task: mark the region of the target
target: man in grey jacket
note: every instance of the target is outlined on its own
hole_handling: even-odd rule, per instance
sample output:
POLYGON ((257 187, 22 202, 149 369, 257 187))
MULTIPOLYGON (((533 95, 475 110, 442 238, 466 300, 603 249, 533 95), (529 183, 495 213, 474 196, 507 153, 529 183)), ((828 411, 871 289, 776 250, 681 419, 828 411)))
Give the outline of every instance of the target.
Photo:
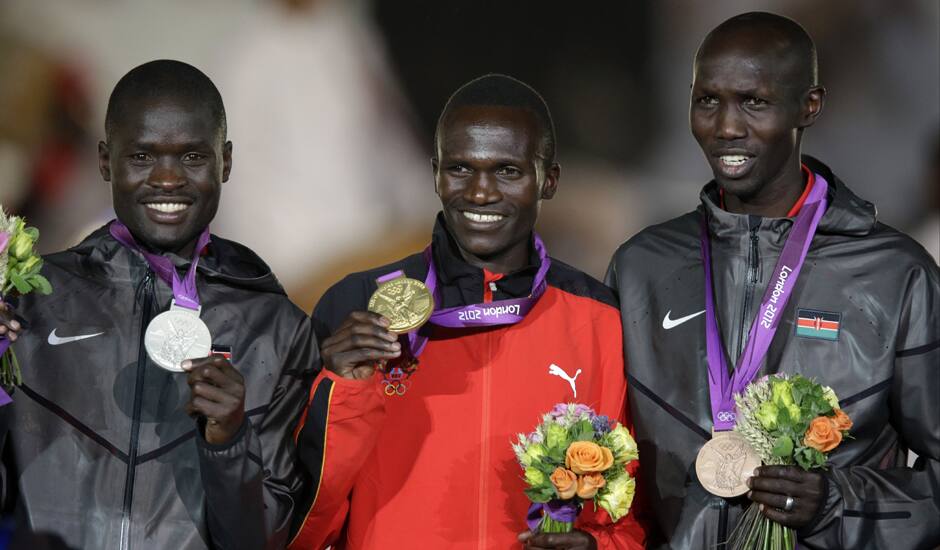
POLYGON ((68 250, 46 257, 43 272, 55 290, 50 296, 27 295, 15 308, 22 321, 13 322, 7 309, 0 318, 6 334, 17 332, 14 346, 22 364, 24 383, 15 389, 12 404, 1 409, 5 463, 3 473, 4 497, 28 528, 60 536, 70 547, 92 549, 262 549, 284 547, 295 495, 302 489, 302 479, 294 466, 292 430, 305 403, 306 389, 317 360, 310 320, 289 301, 269 268, 250 249, 207 232, 232 165, 232 144, 226 140, 225 112, 219 92, 208 78, 194 67, 175 61, 154 61, 131 70, 116 86, 108 104, 105 141, 99 144, 100 172, 110 185, 117 219, 68 250), (200 356, 191 356, 200 319, 212 335, 200 356), (171 321, 160 324, 169 309, 171 321))
POLYGON ((708 34, 695 57, 690 113, 691 129, 715 175, 702 191, 699 209, 645 230, 620 247, 610 265, 607 282, 618 291, 621 303, 632 413, 643 463, 642 474, 655 524, 649 527, 651 548, 712 548, 724 542, 750 500, 761 504, 765 516, 797 530, 800 546, 811 548, 934 548, 940 537, 940 269, 915 241, 876 220, 875 206, 853 194, 824 164, 799 154, 802 134, 820 115, 826 92, 817 80, 815 47, 807 33, 793 21, 766 13, 750 13, 730 19, 708 34), (746 496, 726 500, 705 491, 693 468, 697 453, 718 425, 734 417, 713 406, 708 372, 724 361, 707 361, 710 346, 734 366, 749 344, 751 326, 776 315, 778 324, 756 375, 797 372, 833 387, 854 424, 852 436, 832 453, 828 471, 805 472, 797 467, 761 467, 746 496), (790 235, 809 244, 797 278, 788 282, 775 266, 790 235), (807 195, 828 201, 815 230, 800 238, 793 221, 809 204, 807 195), (762 307, 762 296, 768 285, 779 285, 792 298, 778 311, 762 307), (705 269, 710 269, 715 303, 706 310, 705 269), (713 345, 707 345, 707 316, 715 318, 713 345), (911 469, 904 464, 908 448, 921 457, 911 469), (706 242, 710 249, 710 266, 703 259, 706 242))

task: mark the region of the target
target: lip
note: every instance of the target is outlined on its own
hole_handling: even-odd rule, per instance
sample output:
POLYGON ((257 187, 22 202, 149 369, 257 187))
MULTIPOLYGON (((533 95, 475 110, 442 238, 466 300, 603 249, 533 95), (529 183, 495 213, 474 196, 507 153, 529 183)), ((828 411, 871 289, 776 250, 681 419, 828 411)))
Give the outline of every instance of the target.
POLYGON ((721 149, 712 154, 711 159, 714 170, 722 176, 729 179, 737 179, 746 176, 754 166, 756 157, 753 153, 742 149, 721 149), (744 161, 739 164, 727 164, 721 157, 744 157, 744 161))
POLYGON ((485 231, 494 229, 503 225, 510 219, 509 215, 503 212, 488 210, 483 210, 463 208, 456 208, 456 216, 461 224, 470 229, 481 231, 485 231), (481 216, 501 216, 501 219, 493 221, 482 221, 474 220, 466 216, 465 213, 475 214, 481 216))
POLYGON ((145 199, 140 201, 149 219, 155 223, 161 224, 172 225, 182 223, 186 218, 194 203, 192 199, 188 197, 160 197, 145 199), (182 210, 166 211, 159 210, 151 206, 156 204, 166 204, 183 206, 182 210))

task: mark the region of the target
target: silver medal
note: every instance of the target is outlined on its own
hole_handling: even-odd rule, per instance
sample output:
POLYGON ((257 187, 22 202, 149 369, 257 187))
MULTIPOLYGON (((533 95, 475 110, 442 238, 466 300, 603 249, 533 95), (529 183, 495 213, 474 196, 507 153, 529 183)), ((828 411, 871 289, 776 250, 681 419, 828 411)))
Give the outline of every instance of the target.
POLYGON ((174 299, 169 310, 159 314, 150 323, 145 331, 144 344, 150 359, 159 366, 170 371, 182 372, 181 361, 210 356, 211 348, 211 335, 207 326, 199 317, 199 312, 177 306, 174 299))

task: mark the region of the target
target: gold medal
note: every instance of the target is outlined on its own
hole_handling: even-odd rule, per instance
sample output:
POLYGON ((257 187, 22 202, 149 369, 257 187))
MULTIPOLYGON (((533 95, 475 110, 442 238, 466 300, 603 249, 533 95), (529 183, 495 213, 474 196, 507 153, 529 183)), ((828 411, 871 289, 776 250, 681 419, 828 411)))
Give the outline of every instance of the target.
POLYGON ((695 468, 699 482, 709 492, 720 497, 729 498, 745 494, 748 490, 747 481, 757 467, 761 465, 761 460, 750 444, 740 435, 732 431, 714 432, 712 437, 700 450, 696 459, 695 468))
POLYGON ((420 328, 430 317, 434 309, 434 299, 427 287, 420 281, 402 276, 380 283, 368 302, 368 310, 383 316, 390 321, 389 331, 398 334, 410 332, 420 328))

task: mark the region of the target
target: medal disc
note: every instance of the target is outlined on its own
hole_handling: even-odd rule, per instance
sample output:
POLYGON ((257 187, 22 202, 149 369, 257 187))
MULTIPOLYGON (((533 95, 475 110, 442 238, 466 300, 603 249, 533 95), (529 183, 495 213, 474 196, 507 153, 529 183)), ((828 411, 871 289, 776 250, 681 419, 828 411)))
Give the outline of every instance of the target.
POLYGON ((181 362, 185 360, 206 357, 211 353, 211 336, 208 328, 195 312, 191 312, 178 308, 173 308, 158 315, 151 321, 146 330, 144 340, 145 348, 151 360, 159 366, 170 371, 182 372, 181 362))
POLYGON ((747 480, 756 468, 761 465, 761 460, 750 444, 740 435, 731 431, 715 432, 711 439, 699 451, 695 464, 696 473, 700 483, 707 491, 720 497, 729 498, 743 495, 748 491, 747 480))
POLYGON ((408 332, 418 329, 429 319, 434 307, 433 297, 425 284, 420 281, 402 276, 379 284, 377 289, 370 298, 368 305, 368 310, 383 316, 391 322, 388 331, 399 334, 408 332))

